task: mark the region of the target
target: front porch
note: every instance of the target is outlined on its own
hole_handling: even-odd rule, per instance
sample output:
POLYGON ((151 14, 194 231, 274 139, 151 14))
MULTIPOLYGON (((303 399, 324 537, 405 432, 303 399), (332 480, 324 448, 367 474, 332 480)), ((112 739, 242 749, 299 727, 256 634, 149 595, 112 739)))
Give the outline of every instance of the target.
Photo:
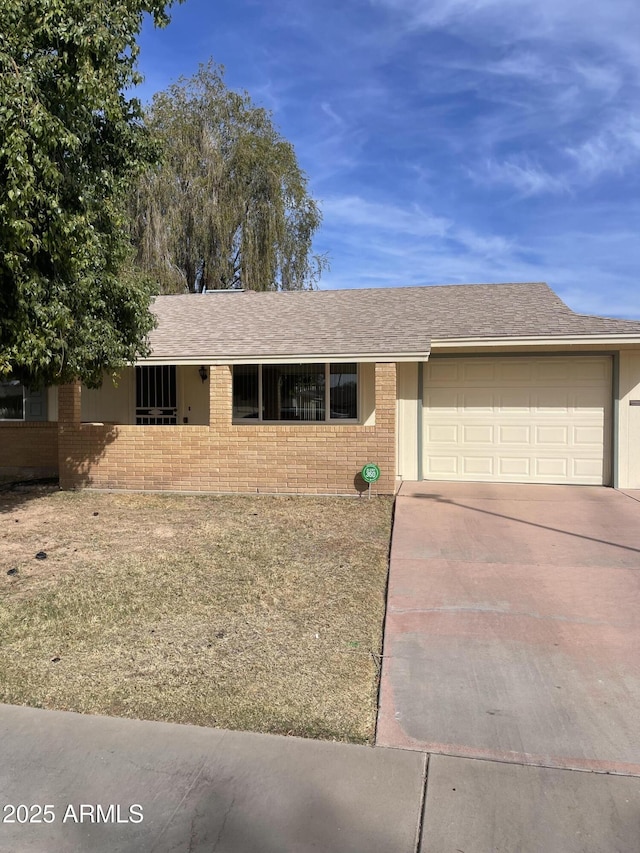
POLYGON ((124 374, 118 384, 108 383, 99 391, 88 391, 75 384, 59 388, 59 421, 58 428, 60 488, 86 488, 255 493, 357 494, 364 489, 358 474, 365 463, 372 461, 380 466, 382 475, 372 490, 375 495, 395 493, 396 366, 393 362, 363 365, 362 411, 359 422, 234 422, 232 365, 206 365, 206 378, 201 377, 199 366, 176 366, 175 423, 146 423, 140 418, 164 418, 169 407, 137 404, 150 401, 140 398, 133 369, 124 374))

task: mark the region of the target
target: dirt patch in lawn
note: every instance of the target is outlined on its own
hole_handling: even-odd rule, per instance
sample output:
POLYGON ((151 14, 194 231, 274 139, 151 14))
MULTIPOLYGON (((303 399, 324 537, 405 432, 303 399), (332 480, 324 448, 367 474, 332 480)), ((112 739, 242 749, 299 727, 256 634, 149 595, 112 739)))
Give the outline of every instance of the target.
POLYGON ((373 740, 392 500, 289 497, 203 497, 85 492, 71 493, 32 487, 0 493, 0 635, 2 639, 0 701, 39 707, 362 742, 373 740))

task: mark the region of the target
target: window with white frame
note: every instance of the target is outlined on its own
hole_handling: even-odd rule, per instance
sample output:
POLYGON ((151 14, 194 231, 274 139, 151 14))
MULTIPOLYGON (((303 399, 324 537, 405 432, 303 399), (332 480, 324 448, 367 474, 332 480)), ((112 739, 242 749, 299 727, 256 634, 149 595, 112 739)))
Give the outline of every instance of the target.
POLYGON ((0 381, 0 420, 24 420, 25 416, 24 406, 25 394, 24 386, 17 380, 0 381))
POLYGON ((18 379, 10 379, 0 382, 0 420, 23 421, 47 421, 48 397, 47 389, 43 388, 37 389, 29 388, 22 384, 18 379))
POLYGON ((306 364, 269 364, 237 365, 233 367, 233 422, 312 422, 357 421, 359 416, 358 397, 358 371, 356 363, 306 364))

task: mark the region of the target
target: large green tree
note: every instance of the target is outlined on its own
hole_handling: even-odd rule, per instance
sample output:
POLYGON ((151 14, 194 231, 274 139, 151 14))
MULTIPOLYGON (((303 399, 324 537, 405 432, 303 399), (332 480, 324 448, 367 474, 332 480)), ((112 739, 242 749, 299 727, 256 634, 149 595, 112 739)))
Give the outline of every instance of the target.
POLYGON ((165 150, 159 165, 142 175, 131 200, 132 234, 140 267, 154 275, 164 292, 189 292, 242 286, 252 290, 307 289, 313 287, 327 261, 312 252, 312 238, 322 219, 317 203, 309 196, 306 176, 299 167, 292 145, 279 134, 268 111, 253 104, 248 94, 231 91, 224 82, 222 68, 209 61, 192 79, 182 78, 165 92, 156 94, 147 115, 148 124, 165 150))
POLYGON ((127 93, 140 78, 136 71, 137 39, 145 13, 150 13, 158 26, 168 23, 166 11, 172 0, 0 0, 0 374, 12 373, 28 384, 59 383, 78 378, 90 385, 98 385, 105 370, 113 370, 145 351, 145 339, 153 321, 148 309, 153 289, 129 264, 126 205, 130 183, 156 156, 143 122, 140 103, 127 93))

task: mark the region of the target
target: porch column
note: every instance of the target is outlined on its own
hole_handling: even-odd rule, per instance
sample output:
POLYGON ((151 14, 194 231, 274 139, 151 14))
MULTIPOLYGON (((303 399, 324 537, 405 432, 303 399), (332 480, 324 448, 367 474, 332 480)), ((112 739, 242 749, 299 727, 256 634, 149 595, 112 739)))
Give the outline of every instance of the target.
POLYGON ((79 382, 75 383, 59 386, 58 393, 58 420, 59 424, 79 424, 81 421, 81 386, 79 382))
POLYGON ((80 435, 81 411, 81 386, 78 381, 71 384, 59 386, 58 393, 58 461, 60 484, 61 489, 72 489, 76 484, 76 458, 80 435))
POLYGON ((228 431, 232 421, 232 369, 230 365, 212 365, 209 370, 209 427, 219 433, 228 431))
POLYGON ((375 366, 375 390, 376 424, 375 428, 378 444, 379 462, 382 472, 381 478, 375 486, 374 491, 380 494, 393 494, 395 490, 395 483, 397 470, 396 449, 397 442, 396 435, 397 383, 395 363, 382 363, 378 362, 375 366))

